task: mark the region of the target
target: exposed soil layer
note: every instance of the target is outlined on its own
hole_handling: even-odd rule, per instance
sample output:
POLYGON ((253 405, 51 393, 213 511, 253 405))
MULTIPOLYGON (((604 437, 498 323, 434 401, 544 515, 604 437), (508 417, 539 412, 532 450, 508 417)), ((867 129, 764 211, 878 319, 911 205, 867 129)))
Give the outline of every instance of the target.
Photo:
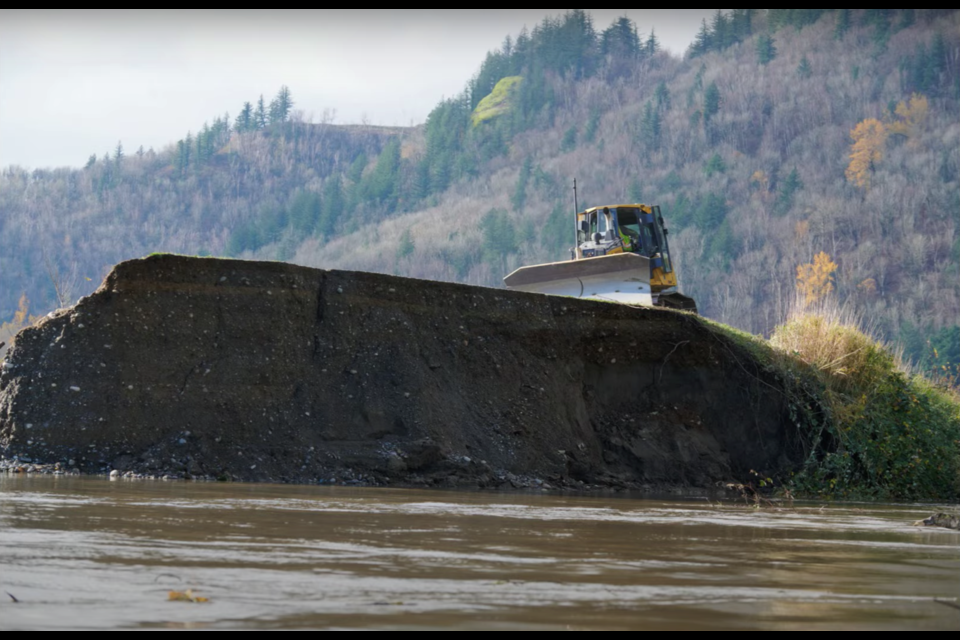
POLYGON ((158 256, 119 265, 94 295, 19 335, 0 375, 0 442, 6 456, 94 473, 112 470, 145 474, 298 483, 324 482, 467 487, 587 485, 626 488, 709 488, 719 483, 787 472, 804 459, 782 384, 740 347, 693 316, 662 309, 645 309, 369 274, 314 270, 285 264, 158 256))

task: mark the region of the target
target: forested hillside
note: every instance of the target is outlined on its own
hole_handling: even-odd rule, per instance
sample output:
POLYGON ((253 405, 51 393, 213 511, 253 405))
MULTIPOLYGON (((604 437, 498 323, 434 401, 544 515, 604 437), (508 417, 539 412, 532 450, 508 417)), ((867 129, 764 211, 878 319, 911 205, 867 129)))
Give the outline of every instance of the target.
POLYGON ((424 126, 401 131, 302 122, 295 109, 295 94, 284 87, 269 105, 263 100, 242 105, 239 118, 220 117, 166 150, 127 154, 119 147, 80 170, 38 171, 4 170, 0 183, 0 319, 12 319, 25 292, 33 312, 46 311, 90 291, 112 263, 158 250, 288 260, 310 266, 358 269, 495 286, 507 272, 523 264, 565 259, 572 240, 572 180, 579 179, 583 205, 640 201, 661 205, 672 230, 684 292, 697 298, 705 315, 755 333, 767 333, 781 320, 800 288, 809 300, 831 295, 871 319, 885 339, 902 341, 909 355, 931 369, 960 361, 960 10, 750 10, 717 13, 682 60, 662 51, 649 27, 622 19, 602 30, 585 13, 577 10, 509 38, 486 58, 461 95, 438 105, 424 126))

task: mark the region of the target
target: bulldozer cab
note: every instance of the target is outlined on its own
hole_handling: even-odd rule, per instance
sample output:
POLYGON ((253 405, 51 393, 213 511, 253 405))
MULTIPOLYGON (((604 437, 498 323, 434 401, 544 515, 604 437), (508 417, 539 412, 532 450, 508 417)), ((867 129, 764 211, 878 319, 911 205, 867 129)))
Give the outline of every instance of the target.
POLYGON ((672 274, 673 270, 667 239, 667 233, 658 207, 650 207, 642 205, 624 205, 613 207, 606 207, 589 209, 577 215, 578 235, 578 246, 576 250, 576 260, 626 253, 631 253, 650 258, 652 269, 661 269, 664 275, 672 274))

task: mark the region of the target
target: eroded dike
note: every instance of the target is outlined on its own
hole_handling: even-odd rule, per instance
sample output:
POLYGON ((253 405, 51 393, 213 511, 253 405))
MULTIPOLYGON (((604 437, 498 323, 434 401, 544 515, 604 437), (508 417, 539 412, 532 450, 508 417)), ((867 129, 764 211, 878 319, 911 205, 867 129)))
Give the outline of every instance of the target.
POLYGON ((467 487, 590 485, 623 488, 705 488, 762 474, 786 474, 805 459, 798 431, 780 382, 726 335, 687 314, 360 273, 323 271, 282 264, 159 256, 118 265, 95 294, 19 335, 0 376, 0 444, 6 456, 72 467, 91 474, 109 471, 253 481, 467 487))

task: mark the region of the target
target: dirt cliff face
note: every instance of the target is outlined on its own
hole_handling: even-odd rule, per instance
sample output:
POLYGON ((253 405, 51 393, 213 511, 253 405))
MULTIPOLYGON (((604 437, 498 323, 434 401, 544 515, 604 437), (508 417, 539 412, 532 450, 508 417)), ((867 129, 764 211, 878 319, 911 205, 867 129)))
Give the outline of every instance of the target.
POLYGON ((698 487, 788 469, 803 458, 784 396, 745 351, 692 316, 664 310, 644 309, 368 274, 313 270, 289 265, 162 256, 120 264, 92 297, 20 334, 0 376, 0 444, 9 455, 96 472, 111 470, 277 482, 323 482, 454 486, 591 485, 618 487, 698 487))

